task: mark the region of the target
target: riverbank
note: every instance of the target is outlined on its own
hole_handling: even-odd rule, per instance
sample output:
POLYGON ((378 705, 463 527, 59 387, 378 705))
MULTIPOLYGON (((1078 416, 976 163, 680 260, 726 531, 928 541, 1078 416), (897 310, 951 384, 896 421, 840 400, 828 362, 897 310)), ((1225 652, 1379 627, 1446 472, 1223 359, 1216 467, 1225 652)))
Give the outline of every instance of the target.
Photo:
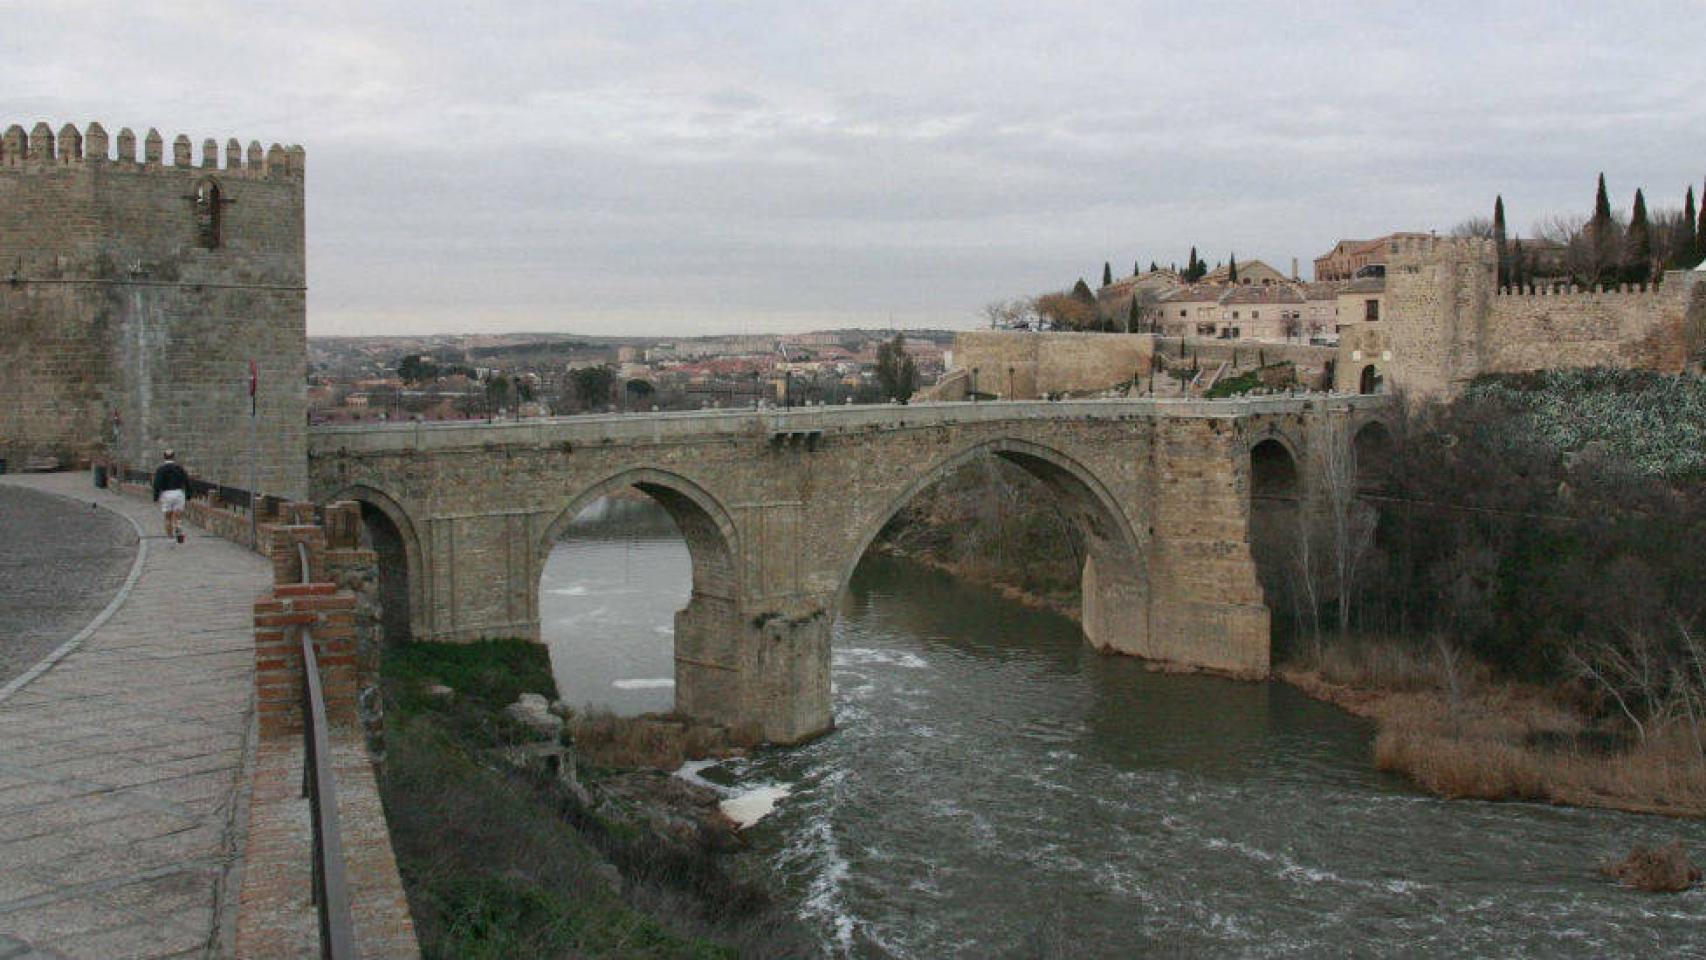
POLYGON ((1682 723, 1642 738, 1615 723, 1595 719, 1583 696, 1569 685, 1547 687, 1495 678, 1488 669, 1457 656, 1449 669, 1439 654, 1391 641, 1328 645, 1314 662, 1279 666, 1276 677, 1307 695, 1378 723, 1373 758, 1378 769, 1401 774, 1426 791, 1450 799, 1521 800, 1678 817, 1706 817, 1706 765, 1693 734, 1682 723))
POLYGON ((518 640, 459 645, 415 643, 387 649, 383 672, 386 719, 381 788, 399 867, 425 958, 506 957, 785 957, 810 953, 810 942, 762 885, 736 878, 723 865, 720 854, 739 846, 738 834, 717 808, 718 794, 663 772, 600 766, 552 733, 552 723, 523 723, 507 708, 528 693, 554 701, 556 694, 546 650, 518 640))

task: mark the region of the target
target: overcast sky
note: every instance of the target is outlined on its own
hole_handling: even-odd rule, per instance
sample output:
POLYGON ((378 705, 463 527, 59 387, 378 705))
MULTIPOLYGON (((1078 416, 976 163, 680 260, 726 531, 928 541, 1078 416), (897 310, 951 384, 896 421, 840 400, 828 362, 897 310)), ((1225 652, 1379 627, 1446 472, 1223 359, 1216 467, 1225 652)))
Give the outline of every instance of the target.
POLYGON ((1150 3, 430 3, 296 2, 271 4, 0 0, 0 124, 100 120, 106 128, 304 144, 308 159, 309 332, 316 334, 534 330, 671 334, 797 330, 840 325, 966 326, 988 300, 1099 280, 1101 265, 1183 261, 1194 243, 1206 258, 1308 263, 1337 240, 1405 229, 1446 231, 1504 194, 1514 231, 1547 214, 1589 210, 1595 173, 1604 169, 1619 209, 1644 185, 1650 206, 1680 206, 1683 189, 1706 178, 1706 3, 1150 3))

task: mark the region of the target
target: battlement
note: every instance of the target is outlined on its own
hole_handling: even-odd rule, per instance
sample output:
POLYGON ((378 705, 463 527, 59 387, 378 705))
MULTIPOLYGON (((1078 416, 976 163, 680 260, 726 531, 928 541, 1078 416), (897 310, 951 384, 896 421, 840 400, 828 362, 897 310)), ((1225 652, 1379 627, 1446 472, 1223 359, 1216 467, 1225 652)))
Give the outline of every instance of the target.
POLYGON ((222 150, 216 139, 209 138, 202 141, 199 165, 193 157, 190 137, 180 134, 172 140, 170 162, 165 155, 165 141, 157 129, 150 128, 142 141, 142 153, 138 159, 137 137, 129 127, 122 128, 113 141, 99 122, 91 122, 83 132, 68 122, 55 131, 45 122, 38 122, 27 133, 22 125, 12 124, 0 137, 0 167, 95 164, 107 164, 147 171, 219 171, 226 176, 253 178, 302 180, 305 174, 305 152, 300 145, 283 146, 275 142, 264 151, 259 141, 251 140, 245 149, 235 137, 227 140, 222 150))
POLYGON ((1479 238, 1445 237, 1430 236, 1426 237, 1396 237, 1388 242, 1387 257, 1387 275, 1414 272, 1423 264, 1484 260, 1489 263, 1497 262, 1492 241, 1479 238))
POLYGON ((1493 294, 1497 298, 1562 300, 1570 298, 1582 300, 1612 296, 1657 298, 1664 292, 1662 285, 1658 283, 1599 285, 1590 288, 1568 283, 1543 283, 1537 284, 1498 287, 1493 294))

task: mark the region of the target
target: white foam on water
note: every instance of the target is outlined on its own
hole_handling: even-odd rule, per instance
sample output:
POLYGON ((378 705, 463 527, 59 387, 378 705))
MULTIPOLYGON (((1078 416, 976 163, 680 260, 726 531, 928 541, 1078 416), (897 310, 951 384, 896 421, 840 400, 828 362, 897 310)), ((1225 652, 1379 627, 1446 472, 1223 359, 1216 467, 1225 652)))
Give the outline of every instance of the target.
POLYGON ((618 689, 627 690, 662 689, 675 687, 675 680, 671 678, 633 678, 612 681, 612 686, 618 689))
POLYGON ((590 591, 586 585, 576 584, 564 587, 554 588, 547 591, 550 594, 560 596, 578 597, 588 595, 590 591))
POLYGON ((654 631, 657 635, 664 636, 673 636, 674 632, 673 624, 654 627, 654 631))
POLYGON ((733 792, 730 788, 707 780, 700 776, 701 771, 713 766, 718 765, 721 761, 713 759, 687 760, 673 775, 691 783, 709 789, 726 796, 733 792))
POLYGON ((833 662, 834 666, 879 665, 890 665, 910 669, 923 669, 928 667, 928 662, 918 654, 870 648, 847 648, 833 651, 833 662))
POLYGON ((775 810, 777 802, 791 795, 791 789, 784 785, 771 785, 753 789, 734 797, 721 801, 719 808, 723 814, 736 823, 738 828, 744 829, 758 822, 775 810))

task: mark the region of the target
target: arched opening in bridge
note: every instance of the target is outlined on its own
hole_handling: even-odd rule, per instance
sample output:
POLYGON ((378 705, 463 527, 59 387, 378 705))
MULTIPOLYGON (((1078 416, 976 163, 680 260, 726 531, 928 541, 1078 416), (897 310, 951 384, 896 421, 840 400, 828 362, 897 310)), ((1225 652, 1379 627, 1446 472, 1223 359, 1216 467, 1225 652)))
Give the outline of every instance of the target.
POLYGON ((1359 392, 1366 395, 1384 393, 1384 377, 1374 364, 1364 366, 1360 376, 1359 392))
POLYGON ((369 547, 375 552, 379 575, 379 591, 383 637, 389 643, 410 638, 410 608, 408 565, 403 538, 395 523, 381 510, 370 502, 361 502, 361 515, 369 547))
POLYGON ((605 482, 575 498, 552 525, 542 548, 538 601, 541 640, 548 646, 560 696, 576 708, 601 708, 625 716, 673 710, 677 701, 677 631, 681 618, 707 605, 732 604, 733 569, 725 520, 713 516, 714 506, 684 484, 643 471, 605 482))
POLYGON ((420 599, 423 582, 420 550, 414 529, 406 514, 395 500, 379 491, 364 486, 342 491, 333 501, 355 501, 360 507, 363 546, 374 551, 379 575, 378 588, 382 635, 386 643, 399 642, 426 636, 420 619, 424 613, 420 599))
POLYGON ((1364 495, 1388 493, 1392 477, 1393 442, 1390 430, 1377 419, 1361 426, 1353 436, 1353 443, 1358 493, 1364 495))
POLYGON ((929 656, 919 650, 885 648, 884 642, 929 640, 996 657, 1044 655, 1072 662, 1082 655, 1085 640, 1096 649, 1148 655, 1146 557, 1117 502, 1084 466, 1055 451, 1025 443, 1002 441, 978 447, 942 462, 889 502, 845 574, 834 636, 835 675, 842 691, 837 708, 848 708, 846 689, 862 690, 867 662, 908 664, 929 656), (1081 636, 1081 641, 1043 652, 1030 645, 1036 636, 1081 636), (1038 609, 1052 611, 1056 628, 1028 630, 1020 626, 1042 616, 1038 609), (1013 643, 1025 649, 1023 655, 1004 649, 1013 643), (1077 619, 1077 629, 1056 615, 1077 619))
POLYGON ((1251 552, 1272 618, 1272 636, 1282 647, 1293 634, 1305 608, 1304 586, 1298 575, 1298 564, 1308 560, 1307 552, 1298 551, 1299 538, 1305 535, 1300 514, 1302 485, 1297 462, 1290 448, 1278 437, 1268 437, 1253 445, 1250 451, 1250 526, 1251 552))

